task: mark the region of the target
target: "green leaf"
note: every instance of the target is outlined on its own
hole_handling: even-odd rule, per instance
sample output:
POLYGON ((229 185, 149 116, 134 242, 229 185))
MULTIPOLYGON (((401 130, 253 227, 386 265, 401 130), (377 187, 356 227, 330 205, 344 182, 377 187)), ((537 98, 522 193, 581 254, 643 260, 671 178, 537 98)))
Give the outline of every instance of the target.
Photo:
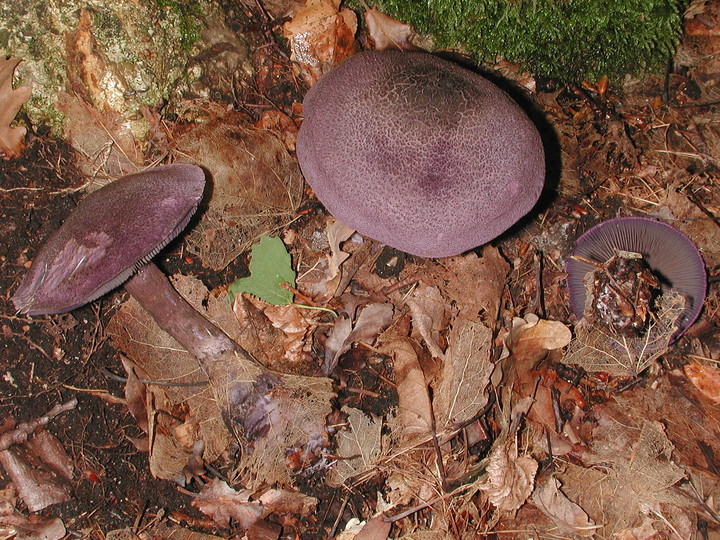
POLYGON ((249 264, 250 276, 238 279, 230 285, 228 290, 232 301, 235 295, 245 292, 253 295, 273 305, 287 305, 293 302, 293 293, 281 286, 284 282, 295 287, 295 272, 292 268, 290 256, 282 241, 277 237, 262 236, 259 242, 254 245, 251 252, 251 260, 249 264))

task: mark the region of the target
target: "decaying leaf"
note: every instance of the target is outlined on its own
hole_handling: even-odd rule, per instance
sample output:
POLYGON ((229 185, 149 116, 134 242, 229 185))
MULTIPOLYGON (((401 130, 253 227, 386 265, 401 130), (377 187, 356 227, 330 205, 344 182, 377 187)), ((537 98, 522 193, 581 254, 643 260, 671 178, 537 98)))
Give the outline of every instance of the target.
MULTIPOLYGON (((205 457, 210 461, 214 460, 227 445, 230 439, 206 376, 193 355, 185 351, 174 339, 159 328, 149 315, 134 299, 130 299, 118 309, 106 328, 117 347, 146 373, 149 380, 198 384, 194 386, 149 387, 148 391, 152 396, 149 402, 150 465, 152 473, 159 478, 174 478, 178 476, 192 455, 192 446, 178 440, 174 432, 176 427, 184 422, 195 426, 195 436, 205 442, 205 457), (178 414, 171 414, 172 410, 184 410, 188 413, 179 423, 176 419, 178 414)), ((206 299, 207 292, 199 281, 191 278, 181 278, 175 284, 188 297, 200 298, 199 303, 206 299)), ((207 298, 211 305, 217 301, 213 298, 207 298)))
MULTIPOLYGON (((293 366, 299 366, 303 360, 303 353, 310 351, 313 342, 308 338, 317 326, 316 318, 320 315, 320 311, 303 309, 293 305, 273 305, 254 297, 248 297, 248 301, 264 313, 272 326, 282 332, 282 340, 274 343, 268 342, 259 345, 266 348, 269 356, 274 352, 273 362, 267 365, 282 371, 292 370, 293 366)), ((239 308, 237 298, 232 309, 237 312, 239 308)))
POLYGON ((604 528, 596 532, 608 538, 615 532, 638 524, 638 519, 645 510, 663 505, 679 508, 690 508, 692 504, 681 491, 672 488, 686 476, 682 468, 675 464, 672 458, 673 446, 665 434, 665 429, 659 421, 642 421, 639 433, 635 426, 623 425, 615 419, 602 420, 595 432, 594 454, 585 456, 586 467, 570 465, 559 477, 563 484, 563 492, 585 510, 593 521, 604 524, 604 528), (595 462, 598 466, 592 467, 595 462))
POLYGON ((532 495, 532 502, 558 525, 561 533, 568 533, 580 537, 592 537, 598 527, 589 519, 587 513, 579 506, 568 499, 560 489, 561 485, 557 478, 548 475, 543 482, 538 484, 532 495))
POLYGON ((433 383, 434 391, 433 407, 438 429, 442 429, 453 423, 462 423, 472 418, 484 407, 488 399, 486 390, 494 365, 490 358, 492 343, 492 331, 480 322, 472 322, 456 318, 448 338, 448 346, 438 380, 433 383))
POLYGON ((487 467, 487 478, 481 489, 487 492, 489 501, 501 512, 515 512, 526 501, 533 491, 534 480, 538 464, 533 458, 527 455, 519 456, 515 437, 511 436, 504 440, 499 440, 494 446, 489 457, 489 463, 487 467))
POLYGON ((214 118, 179 137, 174 143, 177 160, 199 164, 212 173, 212 196, 200 220, 187 237, 188 249, 199 257, 205 266, 216 271, 223 269, 259 236, 270 232, 293 219, 303 191, 303 180, 296 160, 290 156, 283 144, 270 132, 255 128, 249 118, 239 113, 231 113, 214 118))
POLYGON ((372 343, 381 331, 391 323, 394 311, 392 304, 386 303, 374 303, 360 308, 359 314, 354 322, 349 316, 343 316, 337 320, 325 344, 325 362, 323 368, 324 373, 329 374, 334 370, 341 355, 350 349, 353 344, 363 341, 372 343))
POLYGON ((12 84, 13 73, 20 60, 11 58, 0 58, 0 156, 7 158, 17 157, 22 152, 24 137, 27 131, 25 127, 20 126, 14 127, 9 127, 20 109, 30 96, 32 89, 28 86, 23 86, 13 89, 12 84))
POLYGON ((370 416, 360 410, 348 407, 343 407, 343 411, 347 416, 347 427, 340 431, 336 439, 338 447, 336 453, 341 459, 337 460, 330 472, 328 479, 329 485, 340 486, 348 479, 369 469, 374 466, 381 451, 381 441, 382 419, 370 416))
POLYGON ((418 339, 423 339, 432 356, 441 359, 445 356, 439 344, 439 336, 445 322, 445 301, 439 289, 431 286, 421 285, 411 293, 406 302, 410 309, 412 320, 413 338, 418 339))
POLYGON ((401 22, 383 13, 375 8, 370 8, 364 12, 364 16, 368 29, 369 35, 374 44, 374 50, 381 50, 393 49, 404 50, 417 50, 418 48, 411 43, 410 40, 414 33, 414 29, 409 25, 401 22))
POLYGON ((141 166, 143 158, 133 133, 131 124, 119 113, 110 109, 99 111, 78 97, 65 93, 60 93, 57 105, 65 117, 64 134, 78 152, 79 164, 86 176, 93 178, 100 176, 104 178, 103 182, 93 182, 89 189, 100 189, 108 179, 138 172, 141 166), (98 170, 103 173, 98 176, 98 170))
POLYGON ((398 416, 400 420, 402 436, 405 440, 430 433, 432 422, 432 410, 427 383, 411 338, 407 337, 409 321, 405 318, 401 318, 383 333, 379 339, 379 351, 393 358, 393 365, 397 385, 398 399, 398 416))
POLYGON ((214 520, 221 527, 229 528, 231 520, 242 530, 247 530, 261 517, 264 511, 262 504, 250 501, 252 492, 246 489, 239 492, 232 488, 225 482, 219 479, 215 478, 204 487, 201 493, 196 496, 192 504, 214 520))
POLYGON ((311 86, 326 72, 338 63, 355 52, 356 46, 354 36, 357 29, 357 18, 354 12, 347 8, 339 9, 340 0, 306 0, 305 4, 295 15, 292 20, 284 24, 283 32, 290 42, 292 60, 299 66, 306 83, 311 86))
POLYGON ((333 218, 329 218, 326 230, 330 251, 327 257, 328 264, 326 289, 329 297, 335 296, 338 291, 341 275, 340 266, 351 254, 342 251, 339 245, 351 237, 355 231, 346 226, 333 218))
POLYGON ((685 374, 692 383, 701 393, 714 402, 720 404, 720 372, 717 368, 695 362, 691 362, 683 367, 685 374))
POLYGON ((488 244, 483 247, 480 258, 475 252, 461 256, 453 257, 440 261, 445 270, 444 277, 447 284, 444 290, 448 296, 458 306, 458 317, 473 321, 484 320, 488 324, 495 324, 510 267, 497 248, 488 244))
POLYGON ((511 355, 516 358, 522 358, 526 363, 541 359, 548 351, 562 348, 570 343, 572 335, 568 327, 558 321, 551 321, 540 319, 535 314, 527 314, 524 319, 514 317, 511 330, 504 336, 504 349, 501 358, 511 355))
POLYGON ((677 322, 683 312, 686 298, 675 292, 665 292, 655 301, 659 305, 645 333, 638 337, 628 337, 594 325, 585 324, 585 318, 576 325, 576 338, 571 344, 562 362, 569 364, 576 364, 591 372, 601 371, 620 376, 635 376, 642 372, 667 351, 677 329, 677 322))

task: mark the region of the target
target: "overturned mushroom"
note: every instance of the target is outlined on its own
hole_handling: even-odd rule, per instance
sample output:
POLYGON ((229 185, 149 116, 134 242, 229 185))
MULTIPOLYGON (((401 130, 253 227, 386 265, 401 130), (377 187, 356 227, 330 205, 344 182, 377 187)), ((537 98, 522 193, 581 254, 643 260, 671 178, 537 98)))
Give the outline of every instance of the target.
POLYGON ((499 88, 482 76, 433 55, 419 52, 378 51, 356 54, 323 77, 308 93, 304 101, 304 119, 297 141, 297 153, 303 174, 320 200, 336 218, 367 236, 411 254, 433 257, 452 256, 485 243, 507 230, 534 206, 542 189, 545 174, 543 145, 535 126, 515 102, 499 88))
POLYGON ((597 225, 586 232, 577 240, 571 256, 566 262, 567 282, 572 310, 578 319, 583 317, 586 303, 586 287, 584 280, 586 275, 622 252, 640 254, 660 283, 662 289, 676 291, 686 299, 684 309, 678 321, 677 337, 687 330, 699 315, 705 298, 707 277, 703 260, 697 248, 689 238, 676 229, 662 222, 640 217, 626 217, 608 220, 597 225))

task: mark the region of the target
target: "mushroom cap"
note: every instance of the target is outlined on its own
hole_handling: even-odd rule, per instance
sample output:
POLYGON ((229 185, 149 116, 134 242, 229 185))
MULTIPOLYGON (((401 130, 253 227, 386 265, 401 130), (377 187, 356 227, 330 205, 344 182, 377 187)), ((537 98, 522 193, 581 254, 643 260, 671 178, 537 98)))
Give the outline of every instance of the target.
POLYGON ((123 177, 90 194, 80 202, 72 214, 38 251, 31 268, 12 298, 17 311, 31 315, 60 313, 72 310, 99 297, 124 282, 140 266, 148 261, 186 226, 202 198, 205 184, 205 173, 200 167, 188 164, 174 164, 123 177))
MULTIPOLYGON (((603 264, 615 255, 618 250, 640 253, 654 274, 658 276, 664 289, 674 290, 686 298, 685 310, 678 321, 679 326, 676 337, 685 332, 698 316, 703 306, 707 285, 707 276, 703 259, 695 245, 686 235, 669 225, 652 219, 640 217, 624 217, 609 220, 594 226, 576 240, 572 254, 603 264)), ((567 283, 572 311, 578 319, 582 318, 585 309, 586 293, 584 277, 597 268, 591 264, 569 257, 566 261, 567 283)))
POLYGON ((297 141, 297 154, 303 174, 321 202, 338 219, 363 234, 405 252, 426 257, 452 256, 485 243, 507 230, 534 206, 542 190, 545 174, 543 145, 534 124, 508 95, 482 76, 425 52, 375 51, 356 54, 325 75, 310 90, 303 101, 304 119, 297 141))

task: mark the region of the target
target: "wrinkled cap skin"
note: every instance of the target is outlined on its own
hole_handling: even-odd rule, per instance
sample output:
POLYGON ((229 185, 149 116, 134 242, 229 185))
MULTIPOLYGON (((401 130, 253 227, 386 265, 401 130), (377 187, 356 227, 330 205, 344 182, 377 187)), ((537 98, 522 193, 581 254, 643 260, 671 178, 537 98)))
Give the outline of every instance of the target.
MULTIPOLYGON (((603 264, 614 256, 618 250, 640 253, 649 267, 660 280, 664 290, 673 290, 684 296, 686 300, 684 311, 679 320, 679 328, 675 335, 677 337, 687 330, 700 314, 705 299, 707 286, 707 275, 703 259, 693 242, 683 233, 667 224, 649 218, 637 217, 625 217, 608 220, 593 227, 576 240, 572 254, 603 264)), ((579 320, 584 314, 586 291, 583 280, 587 274, 598 268, 592 264, 568 257, 566 262, 567 282, 572 310, 579 320)))
POLYGON ((543 146, 538 131, 526 115, 502 90, 481 76, 431 54, 415 52, 377 51, 356 54, 325 75, 307 94, 303 104, 304 119, 297 141, 297 155, 305 178, 330 213, 350 227, 374 239, 411 254, 428 257, 452 256, 486 243, 507 230, 534 206, 542 190, 545 173, 543 146))
POLYGON ((205 180, 204 171, 198 166, 186 164, 174 164, 123 177, 84 198, 71 215, 37 252, 31 269, 12 298, 17 311, 31 315, 48 314, 67 312, 95 299, 121 284, 140 266, 149 260, 184 228, 195 211, 203 195, 205 180))

